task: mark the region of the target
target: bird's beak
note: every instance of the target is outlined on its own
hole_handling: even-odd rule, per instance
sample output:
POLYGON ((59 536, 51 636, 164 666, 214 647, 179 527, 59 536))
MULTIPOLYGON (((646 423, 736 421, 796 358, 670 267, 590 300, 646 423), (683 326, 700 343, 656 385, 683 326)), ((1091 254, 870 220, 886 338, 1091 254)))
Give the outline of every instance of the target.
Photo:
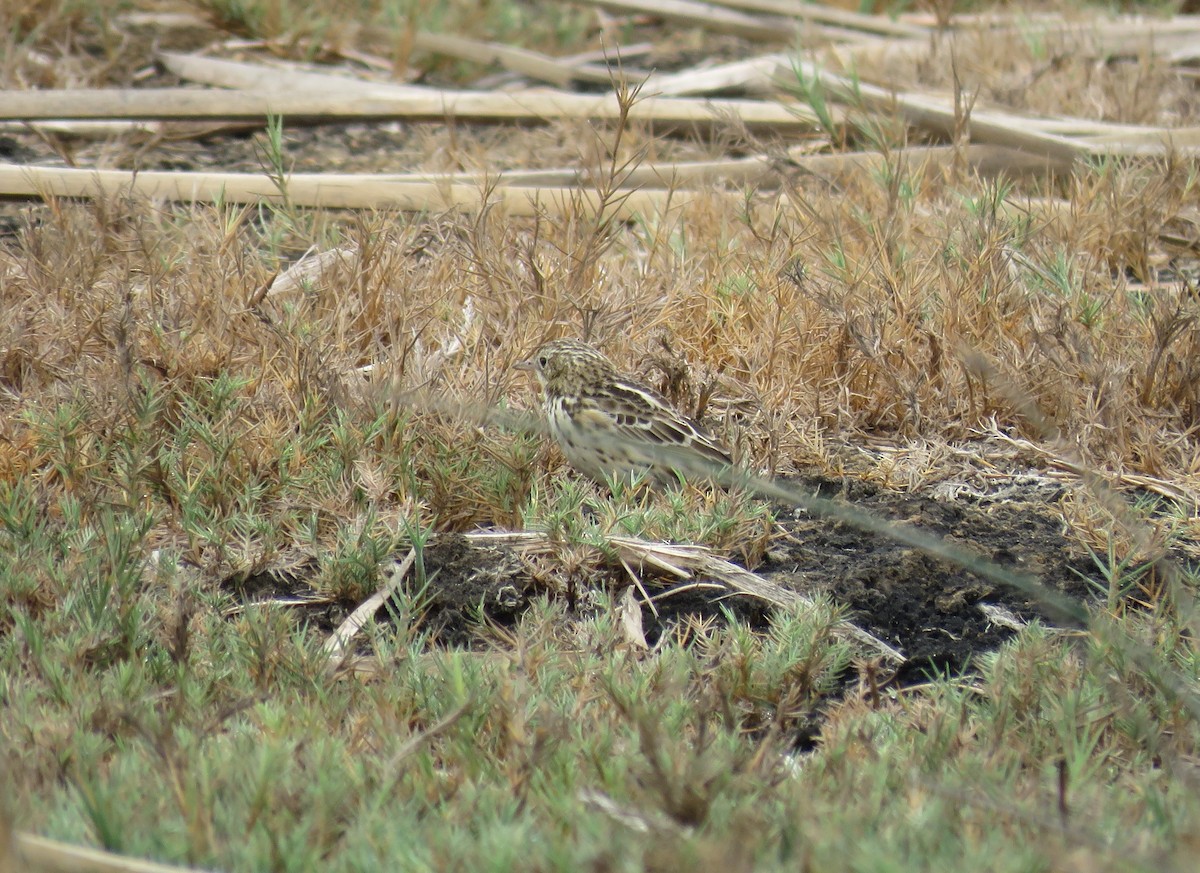
POLYGON ((536 370, 536 366, 532 360, 524 360, 513 365, 513 370, 524 371, 529 371, 531 372, 536 370))

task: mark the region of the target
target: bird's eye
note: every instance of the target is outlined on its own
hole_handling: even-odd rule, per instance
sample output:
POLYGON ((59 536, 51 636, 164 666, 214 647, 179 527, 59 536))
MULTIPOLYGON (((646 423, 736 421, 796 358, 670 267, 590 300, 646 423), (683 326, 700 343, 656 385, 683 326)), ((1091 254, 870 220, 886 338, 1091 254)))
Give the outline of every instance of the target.
POLYGON ((538 357, 537 363, 540 368, 545 368, 548 362, 548 357, 544 355, 538 357))

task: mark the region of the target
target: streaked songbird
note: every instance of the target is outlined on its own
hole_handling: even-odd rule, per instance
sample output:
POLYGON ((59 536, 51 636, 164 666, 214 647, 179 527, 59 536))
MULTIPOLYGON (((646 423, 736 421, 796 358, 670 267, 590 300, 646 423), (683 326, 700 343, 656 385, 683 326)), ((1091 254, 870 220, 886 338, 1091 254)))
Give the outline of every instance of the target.
POLYGON ((710 478, 733 463, 730 453, 704 427, 673 408, 658 392, 619 372, 607 357, 590 345, 567 338, 544 343, 529 360, 516 364, 517 369, 532 371, 540 382, 549 431, 574 469, 599 482, 649 473, 659 485, 677 484, 681 476, 692 480, 710 478))

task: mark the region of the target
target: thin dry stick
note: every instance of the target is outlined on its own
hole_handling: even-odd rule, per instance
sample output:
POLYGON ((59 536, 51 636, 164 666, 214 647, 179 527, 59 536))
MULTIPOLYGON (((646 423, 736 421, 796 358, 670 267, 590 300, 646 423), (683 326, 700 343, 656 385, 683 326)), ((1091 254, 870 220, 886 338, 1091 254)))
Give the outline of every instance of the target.
POLYGON ((736 88, 755 93, 776 93, 780 90, 776 77, 780 66, 789 63, 787 55, 774 53, 760 57, 696 69, 690 69, 670 74, 655 74, 648 79, 643 89, 647 95, 657 94, 676 96, 697 95, 736 88))
MULTIPOLYGON (((613 536, 608 542, 619 550, 622 564, 628 567, 627 560, 632 558, 686 578, 702 576, 711 578, 725 585, 729 590, 759 599, 778 607, 787 608, 811 608, 812 600, 804 595, 775 584, 748 570, 716 556, 709 550, 700 546, 677 544, 653 543, 634 538, 613 536)), ((898 663, 903 663, 905 659, 901 652, 847 621, 838 625, 835 632, 853 639, 898 663)))
MULTIPOLYGON (((0 105, 0 120, 87 119, 195 119, 262 120, 274 114, 290 120, 377 119, 511 121, 540 122, 563 118, 617 120, 623 115, 614 95, 583 95, 545 89, 501 93, 443 90, 396 94, 363 94, 347 100, 346 94, 326 89, 218 91, 183 88, 154 89, 67 89, 51 91, 8 91, 0 105)), ((794 104, 746 100, 699 100, 687 98, 649 98, 640 101, 628 113, 631 120, 669 125, 724 127, 730 117, 751 128, 764 127, 779 131, 813 130, 817 118, 810 109, 794 104)))
MULTIPOLYGON (((870 152, 796 156, 782 161, 769 156, 716 161, 640 165, 621 177, 621 190, 633 189, 628 199, 611 207, 622 218, 683 207, 697 196, 711 196, 714 183, 754 184, 763 189, 776 187, 781 173, 807 173, 828 176, 873 169, 892 161, 928 172, 949 166, 958 157, 987 177, 998 173, 1029 174, 1069 168, 1065 162, 998 146, 975 145, 958 154, 953 147, 916 147, 885 154, 870 152), (683 189, 688 186, 707 186, 704 193, 683 189)), ((582 197, 589 209, 599 208, 596 195, 570 186, 588 185, 592 180, 578 168, 510 171, 498 176, 478 173, 421 174, 293 174, 286 179, 287 197, 293 205, 338 208, 388 208, 417 211, 481 209, 484 184, 495 184, 490 202, 512 215, 565 214, 574 207, 572 197, 582 197)), ((256 202, 283 198, 279 185, 265 174, 103 170, 0 164, 0 196, 41 198, 47 196, 94 197, 126 192, 184 202, 256 202)))
POLYGON ((686 584, 677 585, 655 595, 651 599, 655 601, 660 601, 678 595, 694 591, 727 591, 726 586, 715 583, 701 582, 695 582, 686 584))
MULTIPOLYGON (((1172 153, 1194 155, 1200 151, 1200 138, 1191 127, 1179 129, 1125 126, 1119 128, 1082 119, 1042 119, 998 111, 975 110, 970 114, 969 129, 972 140, 1043 154, 1058 161, 1067 162, 1089 154, 1125 154, 1143 156, 1164 156, 1172 153), (1096 135, 1092 138, 1070 138, 1063 133, 1096 135)), ((848 79, 807 62, 796 61, 789 67, 781 66, 774 77, 784 86, 799 77, 808 82, 816 82, 828 90, 834 99, 855 103, 885 113, 897 112, 911 124, 952 136, 961 120, 954 108, 953 97, 921 93, 896 93, 882 87, 848 79)))
POLYGON ((410 738, 389 760, 385 770, 393 773, 405 759, 416 753, 423 746, 427 744, 454 725, 471 707, 472 701, 469 697, 457 707, 434 725, 410 738))
POLYGON ((323 650, 329 658, 331 666, 339 664, 345 656, 347 645, 380 608, 400 587, 416 560, 416 550, 411 548, 404 560, 394 568, 387 581, 379 590, 356 608, 339 626, 325 643, 323 650))
MULTIPOLYGON (((605 73, 605 82, 611 82, 617 57, 623 62, 644 56, 655 50, 652 43, 643 42, 629 45, 622 45, 615 49, 595 50, 556 58, 556 61, 575 69, 586 71, 587 76, 576 77, 585 80, 593 73, 605 73)), ((476 89, 499 89, 522 79, 517 73, 505 72, 483 77, 473 83, 476 89)), ((650 74, 646 71, 622 67, 628 77, 641 80, 650 74)), ((385 33, 389 41, 393 37, 385 33)))
POLYGON ((1111 59, 1115 56, 1142 53, 1165 55, 1194 44, 1200 33, 1200 19, 1194 16, 1176 16, 1172 18, 1155 18, 1133 15, 1115 16, 1102 20, 1089 19, 1069 21, 1058 15, 1051 14, 1038 18, 1024 19, 1016 24, 1011 15, 978 22, 968 15, 956 15, 952 22, 956 30, 985 28, 991 34, 1019 33, 1027 39, 1034 37, 1059 37, 1070 42, 1073 54, 1080 58, 1102 58, 1111 59))
POLYGON ((565 87, 573 81, 583 81, 606 84, 612 81, 612 73, 605 67, 565 63, 542 53, 452 35, 418 32, 413 37, 413 48, 463 59, 482 64, 497 63, 509 70, 531 78, 548 82, 560 88, 565 87))
MULTIPOLYGON (((32 131, 41 134, 50 134, 71 137, 101 139, 138 134, 148 137, 160 136, 168 126, 161 122, 133 121, 66 121, 56 120, 29 124, 22 122, 8 122, 0 123, 0 133, 11 134, 22 134, 32 131)), ((206 133, 213 131, 213 125, 205 125, 204 129, 206 133)))
POLYGON ((713 0, 719 5, 742 10, 772 14, 784 17, 792 17, 890 37, 928 38, 929 29, 920 25, 892 19, 886 16, 865 14, 805 0, 713 0))
POLYGON ((1098 150, 1102 149, 1113 153, 1130 156, 1149 156, 1153 157, 1182 152, 1193 154, 1200 144, 1200 128, 1194 127, 1185 128, 1159 128, 1111 132, 1088 138, 1088 144, 1098 150))
MULTIPOLYGON (((952 100, 935 100, 923 95, 893 92, 881 87, 851 80, 818 67, 808 62, 795 60, 791 69, 781 68, 778 75, 781 81, 799 76, 808 83, 818 83, 836 99, 865 106, 886 113, 896 112, 910 124, 932 130, 946 136, 953 136, 960 121, 952 100)), ((1064 137, 1033 130, 1013 116, 1001 117, 990 116, 986 113, 972 113, 969 128, 972 141, 986 142, 1043 154, 1056 160, 1071 161, 1092 151, 1087 144, 1064 137)))
MULTIPOLYGON (((239 89, 289 89, 297 87, 340 90, 344 92, 385 94, 428 93, 433 89, 423 86, 365 79, 340 72, 332 73, 314 72, 297 64, 274 61, 270 64, 241 62, 182 53, 162 52, 158 58, 170 71, 188 81, 239 89)), ((607 83, 611 79, 607 69, 598 66, 574 63, 557 59, 532 51, 448 35, 419 32, 412 37, 414 47, 427 51, 465 58, 481 63, 497 62, 509 69, 563 87, 575 80, 607 83)))
MULTIPOLYGON (((779 71, 791 69, 791 56, 780 53, 775 53, 731 63, 685 70, 671 74, 656 74, 647 79, 645 93, 672 96, 692 96, 735 88, 758 94, 777 93, 790 87, 795 81, 779 71)), ((1131 136, 1140 138, 1139 142, 1160 145, 1168 135, 1176 146, 1195 144, 1186 132, 1190 129, 1172 129, 1154 126, 1123 124, 1071 117, 1038 118, 1013 114, 1002 109, 977 107, 972 116, 981 115, 992 122, 1053 135, 1095 137, 1091 144, 1123 144, 1131 136)), ((951 102, 952 96, 929 92, 924 94, 914 93, 908 95, 915 100, 923 100, 933 106, 951 102)), ((840 122, 845 113, 840 107, 831 107, 831 116, 835 122, 840 122)), ((835 58, 843 58, 840 49, 830 49, 835 58)), ((846 66, 857 66, 853 62, 842 59, 846 66)), ((927 43, 920 47, 928 52, 927 43)))
POLYGON ((620 562, 631 581, 632 587, 636 587, 643 600, 650 608, 655 617, 658 618, 659 614, 657 608, 654 604, 653 599, 646 590, 639 576, 628 563, 624 557, 620 557, 620 562))
POLYGON ((626 14, 643 14, 671 21, 677 21, 702 27, 715 32, 731 34, 750 39, 774 42, 788 42, 796 28, 793 21, 750 15, 691 0, 579 0, 583 2, 626 14))
MULTIPOLYGON (((112 170, 90 170, 0 165, 0 191, 7 196, 44 197, 100 197, 126 193, 185 202, 226 202, 251 203, 284 199, 279 186, 265 175, 225 173, 178 173, 151 171, 136 173, 112 170)), ((484 207, 482 186, 431 182, 405 182, 367 175, 297 174, 286 178, 286 198, 292 205, 334 208, 388 208, 409 211, 477 211, 484 207)), ((486 202, 509 216, 570 215, 596 211, 602 206, 595 193, 576 188, 494 187, 486 202)), ((736 194, 674 192, 662 190, 629 191, 606 209, 620 220, 649 215, 664 215, 684 208, 698 197, 726 196, 736 198, 736 194)))
POLYGON ((187 81, 240 90, 285 91, 300 89, 317 92, 335 93, 347 99, 369 95, 380 96, 404 96, 428 94, 430 89, 420 86, 375 81, 349 75, 314 72, 300 68, 296 64, 284 65, 278 61, 272 64, 240 62, 181 53, 159 52, 158 59, 169 71, 187 81))
POLYGON ((651 41, 632 44, 601 48, 559 58, 560 61, 574 65, 598 64, 611 65, 617 59, 626 60, 636 58, 642 58, 655 52, 655 44, 651 41))
POLYGON ((29 873, 186 873, 197 869, 163 864, 116 854, 93 848, 69 844, 26 833, 15 833, 13 841, 13 870, 20 870, 29 873))

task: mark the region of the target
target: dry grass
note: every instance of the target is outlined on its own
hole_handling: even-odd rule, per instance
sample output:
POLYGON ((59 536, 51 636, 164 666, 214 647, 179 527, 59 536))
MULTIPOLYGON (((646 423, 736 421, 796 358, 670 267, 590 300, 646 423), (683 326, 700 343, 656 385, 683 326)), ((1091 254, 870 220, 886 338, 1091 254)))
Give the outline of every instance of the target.
MULTIPOLYGON (((615 502, 570 478, 532 425, 533 387, 511 366, 548 337, 581 336, 709 422, 761 471, 846 473, 895 484, 895 457, 855 447, 920 441, 927 450, 903 478, 916 489, 956 475, 964 465, 1050 466, 985 436, 997 429, 1100 473, 1140 474, 1200 495, 1200 297, 1194 277, 1200 202, 1195 160, 1099 159, 1060 176, 999 180, 912 165, 903 154, 909 133, 898 121, 853 109, 849 124, 810 139, 814 150, 870 146, 891 155, 884 170, 826 178, 780 171, 777 191, 704 195, 680 213, 621 224, 581 210, 558 216, 345 214, 276 205, 179 207, 119 198, 25 206, 0 242, 0 536, 6 764, 19 826, 181 862, 239 867, 519 865, 530 869, 755 866, 1047 869, 1187 869, 1200 821, 1192 773, 1197 749, 1194 579, 1159 567, 1142 576, 1132 566, 1196 538, 1196 506, 1127 505, 1103 488, 1076 491, 1062 511, 1075 532, 1112 570, 1088 631, 1073 639, 1035 627, 983 664, 981 675, 881 694, 870 665, 859 665, 860 686, 829 702, 854 653, 832 635, 840 611, 778 616, 766 635, 739 626, 683 625, 653 653, 633 652, 603 591, 589 619, 570 620, 552 595, 511 630, 480 623, 474 652, 432 647, 417 619, 376 633, 382 676, 329 681, 318 634, 279 609, 253 608, 228 618, 227 579, 319 554, 314 588, 353 603, 375 590, 382 558, 435 532, 541 524, 562 535, 561 579, 574 592, 571 540, 636 522, 643 535, 695 540, 752 559, 768 547, 763 507, 687 490, 670 506, 615 502), (307 281, 283 290, 273 281, 307 250, 340 251, 307 281), (851 851, 838 834, 868 832, 851 851)), ((962 92, 1007 108, 1140 124, 1183 126, 1200 114, 1193 82, 1149 52, 1097 62, 1074 45, 1011 33, 889 69, 893 82, 962 92)), ((664 156, 779 149, 731 128, 728 142, 680 142, 625 123, 465 133, 453 125, 422 125, 394 150, 426 168, 589 166, 610 203, 625 169, 664 156)), ((17 86, 123 83, 134 73, 123 32, 71 4, 8 28, 0 77, 17 86), (37 55, 61 52, 52 77, 37 55)), ((224 25, 302 54, 308 39, 354 41, 279 3, 253 19, 222 3, 224 25)), ((529 41, 572 51, 582 40, 540 31, 529 41)), ((281 151, 259 138, 265 162, 287 167, 287 133, 281 151)), ((119 164, 146 144, 108 142, 119 164)), ((531 9, 503 3, 520 31, 531 9)), ((421 594, 409 591, 406 616, 421 616, 421 594)))
POLYGON ((149 383, 169 395, 189 393, 195 381, 223 374, 247 383, 243 414, 255 440, 270 446, 314 395, 334 406, 375 395, 430 391, 486 407, 504 399, 529 406, 529 390, 509 366, 547 336, 586 336, 687 404, 712 387, 755 415, 738 430, 756 464, 783 472, 811 462, 814 423, 825 436, 864 433, 959 440, 993 421, 1039 439, 1056 432, 1078 448, 1086 462, 1197 485, 1200 457, 1192 434, 1200 420, 1200 304, 1189 280, 1155 281, 1167 257, 1158 235, 1197 208, 1191 168, 1167 163, 1112 163, 1072 179, 1068 215, 1049 222, 1004 208, 1022 197, 1008 185, 926 177, 919 169, 893 165, 878 177, 790 181, 784 197, 731 214, 722 198, 690 209, 675 223, 600 228, 586 218, 517 223, 496 214, 401 221, 384 215, 349 218, 225 208, 170 215, 145 204, 114 202, 52 206, 0 253, 6 290, 4 356, 10 446, 26 441, 21 412, 28 399, 72 395, 99 411, 96 427, 107 427, 149 383), (343 246, 349 253, 305 292, 282 303, 255 302, 286 254, 311 246, 343 246), (430 366, 428 359, 447 347, 454 353, 430 366), (356 371, 369 363, 377 369, 366 381, 356 371))

